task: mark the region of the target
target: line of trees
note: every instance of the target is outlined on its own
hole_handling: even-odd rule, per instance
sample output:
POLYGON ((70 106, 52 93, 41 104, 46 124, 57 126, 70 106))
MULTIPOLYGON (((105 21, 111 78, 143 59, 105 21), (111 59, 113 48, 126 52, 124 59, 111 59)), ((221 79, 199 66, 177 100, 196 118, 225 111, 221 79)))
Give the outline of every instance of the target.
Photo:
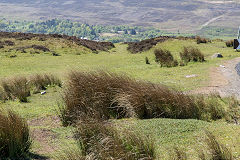
MULTIPOLYGON (((22 21, 2 19, 0 22, 0 31, 17 32, 35 33, 50 34, 63 34, 67 35, 80 37, 87 38, 91 40, 101 40, 115 42, 120 42, 133 41, 133 42, 151 38, 163 35, 171 35, 169 36, 179 35, 179 33, 170 33, 153 28, 149 28, 123 25, 119 26, 111 26, 93 25, 85 24, 78 22, 74 22, 70 20, 54 19, 43 21, 22 21), (114 36, 102 36, 101 32, 102 33, 114 33, 114 36)), ((182 36, 188 36, 187 34, 182 36)))

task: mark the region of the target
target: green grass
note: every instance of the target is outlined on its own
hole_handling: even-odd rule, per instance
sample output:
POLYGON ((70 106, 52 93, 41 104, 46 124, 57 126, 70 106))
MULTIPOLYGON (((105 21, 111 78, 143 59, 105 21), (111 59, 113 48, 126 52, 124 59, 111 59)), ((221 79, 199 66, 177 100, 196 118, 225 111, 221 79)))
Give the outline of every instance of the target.
MULTIPOLYGON (((224 42, 216 42, 205 44, 201 44, 197 45, 196 42, 190 40, 186 41, 176 40, 169 41, 159 44, 150 50, 139 54, 130 54, 126 49, 128 45, 122 44, 116 44, 116 48, 111 49, 109 52, 101 52, 98 54, 91 53, 84 47, 73 46, 72 49, 67 46, 62 48, 56 44, 61 42, 39 42, 34 40, 30 41, 16 42, 17 45, 25 45, 37 43, 40 45, 47 45, 62 56, 53 56, 49 53, 32 54, 28 53, 13 52, 3 52, 8 48, 0 49, 0 78, 9 77, 19 75, 29 75, 35 73, 50 73, 57 74, 61 79, 66 80, 66 73, 70 70, 75 70, 87 71, 99 69, 112 71, 119 73, 124 73, 137 79, 149 81, 156 83, 161 83, 183 90, 187 90, 196 89, 197 87, 206 86, 209 79, 209 68, 216 67, 223 63, 223 61, 235 58, 239 54, 232 49, 226 47, 224 42), (188 46, 190 45, 198 47, 205 55, 207 61, 203 63, 190 63, 185 67, 162 68, 154 60, 154 56, 153 52, 155 48, 161 48, 170 50, 176 60, 180 60, 179 54, 183 46, 188 46), (222 59, 212 59, 211 55, 219 52, 225 57, 222 59), (186 78, 185 75, 197 74, 197 77, 191 78, 186 78), (149 58, 151 65, 145 64, 145 57, 149 58), (9 54, 15 54, 18 56, 14 58, 8 57, 9 54)), ((178 146, 185 149, 191 157, 197 156, 193 148, 198 145, 203 135, 203 129, 209 129, 223 142, 236 147, 233 153, 236 156, 240 156, 240 139, 238 135, 240 134, 240 127, 232 124, 227 124, 221 121, 215 122, 207 122, 195 120, 181 120, 163 119, 137 120, 127 119, 116 122, 123 124, 131 124, 132 127, 143 134, 148 135, 154 139, 156 143, 159 157, 166 158, 172 146, 178 146)), ((45 95, 36 94, 30 95, 28 103, 21 103, 17 101, 9 101, 1 104, 2 107, 11 108, 29 121, 31 132, 37 129, 42 130, 46 130, 55 137, 48 139, 49 143, 55 150, 47 152, 41 151, 43 147, 40 141, 35 140, 33 145, 32 152, 52 158, 60 152, 66 150, 66 146, 73 147, 76 145, 72 137, 72 127, 62 127, 59 122, 55 126, 51 120, 45 117, 57 117, 56 109, 59 101, 61 103, 61 93, 62 89, 57 87, 49 87, 45 95), (43 118, 40 125, 31 122, 43 118)))
POLYGON ((69 54, 63 54, 60 52, 61 56, 56 57, 49 54, 43 54, 45 53, 31 55, 28 53, 18 53, 16 58, 9 58, 3 55, 1 57, 0 62, 1 66, 0 71, 0 77, 7 77, 17 73, 18 74, 29 74, 43 72, 50 72, 55 73, 63 77, 70 70, 74 70, 74 69, 86 71, 99 69, 112 71, 115 72, 125 73, 135 78, 158 83, 162 83, 167 85, 176 87, 183 90, 188 90, 197 88, 205 85, 208 80, 209 68, 218 66, 224 60, 231 59, 238 56, 237 52, 230 48, 226 48, 224 42, 216 42, 197 45, 194 41, 190 41, 172 40, 174 41, 169 41, 159 44, 149 51, 139 54, 130 54, 126 49, 127 45, 120 44, 116 44, 116 47, 108 52, 101 52, 98 54, 80 54, 82 55, 71 54, 71 50, 68 50, 69 54), (197 46, 205 54, 207 62, 201 63, 190 63, 186 66, 182 67, 166 68, 165 67, 161 68, 159 64, 155 63, 153 52, 154 48, 162 48, 170 50, 175 59, 179 60, 179 53, 182 49, 183 46, 187 46, 190 45, 197 46), (224 59, 211 59, 211 55, 218 52, 224 55, 224 59), (145 59, 146 55, 149 58, 151 65, 145 65, 145 59), (193 78, 186 78, 185 75, 197 74, 197 77, 193 78))
POLYGON ((240 132, 240 127, 232 124, 228 124, 224 122, 220 121, 216 122, 208 122, 197 120, 182 120, 164 119, 160 119, 138 120, 133 119, 131 120, 123 120, 117 123, 123 124, 123 126, 133 129, 136 133, 145 135, 150 137, 154 140, 156 147, 157 151, 157 156, 160 159, 169 159, 169 156, 173 150, 174 146, 180 148, 187 152, 188 157, 191 159, 196 159, 197 154, 196 151, 197 149, 201 149, 205 150, 204 141, 204 130, 208 130, 212 132, 218 138, 219 138, 222 143, 227 144, 228 147, 237 147, 233 151, 233 155, 236 157, 240 157, 240 149, 239 145, 240 143, 240 139, 238 135, 240 132))

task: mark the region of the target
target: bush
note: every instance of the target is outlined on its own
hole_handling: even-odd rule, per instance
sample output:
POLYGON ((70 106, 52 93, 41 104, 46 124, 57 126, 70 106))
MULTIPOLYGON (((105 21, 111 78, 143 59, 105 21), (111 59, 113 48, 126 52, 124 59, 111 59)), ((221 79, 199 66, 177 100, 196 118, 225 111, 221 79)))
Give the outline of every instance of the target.
POLYGON ((148 58, 149 57, 145 57, 145 62, 146 64, 150 64, 150 62, 148 58))
POLYGON ((158 43, 161 43, 166 41, 172 38, 172 37, 165 36, 161 36, 159 37, 148 39, 143 40, 139 42, 126 42, 126 44, 128 44, 127 50, 134 54, 136 54, 136 53, 145 51, 149 50, 158 43))
POLYGON ((22 102, 27 102, 27 97, 30 96, 30 89, 27 78, 23 77, 19 76, 21 77, 14 77, 10 79, 8 79, 2 80, 1 85, 5 99, 11 99, 13 100, 17 98, 22 102))
POLYGON ((56 85, 60 87, 62 86, 61 80, 55 76, 51 74, 36 74, 31 76, 30 77, 30 85, 35 88, 33 89, 35 90, 34 93, 38 93, 42 90, 46 90, 48 85, 56 85))
POLYGON ((133 132, 125 131, 119 133, 119 130, 116 130, 114 126, 108 123, 103 123, 89 120, 87 123, 82 123, 77 126, 77 133, 75 137, 80 141, 80 147, 82 151, 82 155, 88 158, 103 160, 108 159, 126 159, 130 160, 141 159, 145 159, 152 160, 155 156, 154 146, 153 142, 149 139, 144 138, 140 136, 136 136, 133 132))
POLYGON ((232 40, 228 40, 230 41, 226 41, 225 43, 227 47, 233 47, 234 45, 234 41, 232 40))
POLYGON ((28 153, 32 143, 30 139, 29 130, 28 126, 26 121, 20 117, 15 113, 11 111, 6 112, 2 110, 0 110, 0 151, 1 159, 19 159, 23 157, 28 153))
POLYGON ((196 39, 197 44, 203 43, 207 43, 211 41, 210 40, 205 38, 201 38, 200 36, 197 36, 196 39))
POLYGON ((184 47, 182 52, 180 52, 180 56, 183 62, 184 61, 186 63, 191 62, 189 61, 198 62, 203 62, 205 61, 204 56, 201 51, 197 48, 190 46, 188 47, 184 47))
POLYGON ((178 62, 175 60, 174 59, 170 51, 161 49, 156 49, 154 52, 155 56, 155 60, 156 62, 161 64, 161 67, 174 67, 178 65, 178 62))
POLYGON ((60 108, 60 117, 64 125, 73 124, 79 120, 83 120, 89 117, 100 120, 106 120, 112 118, 121 118, 134 117, 142 119, 149 118, 167 118, 186 119, 190 118, 194 119, 211 120, 223 118, 225 115, 225 110, 214 99, 218 97, 207 98, 201 95, 197 96, 187 95, 182 92, 174 90, 162 85, 155 84, 137 81, 128 77, 100 71, 101 72, 93 72, 89 73, 81 72, 71 72, 69 75, 69 80, 67 86, 64 91, 63 96, 64 106, 60 108))

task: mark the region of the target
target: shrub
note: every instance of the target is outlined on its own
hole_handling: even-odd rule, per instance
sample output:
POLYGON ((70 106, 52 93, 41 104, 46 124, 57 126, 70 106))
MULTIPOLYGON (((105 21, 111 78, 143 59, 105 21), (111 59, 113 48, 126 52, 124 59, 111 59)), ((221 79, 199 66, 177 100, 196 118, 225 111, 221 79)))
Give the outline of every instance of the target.
POLYGON ((200 95, 196 96, 191 95, 187 95, 182 92, 171 89, 163 85, 156 84, 145 82, 137 81, 128 77, 105 72, 93 72, 89 73, 83 72, 70 72, 69 79, 67 86, 64 91, 63 96, 64 105, 60 109, 60 117, 64 125, 72 124, 79 120, 83 120, 89 117, 94 119, 105 120, 112 118, 119 118, 134 117, 142 119, 149 118, 159 118, 157 117, 166 118, 187 119, 189 118, 206 120, 219 119, 225 117, 225 111, 214 98, 216 97, 208 98, 200 95))
POLYGON ((153 142, 149 139, 144 138, 140 136, 135 135, 133 132, 125 131, 119 133, 119 130, 116 130, 114 126, 109 123, 103 123, 89 120, 87 123, 82 123, 77 126, 77 132, 76 136, 79 141, 80 147, 82 151, 82 155, 88 158, 95 159, 103 160, 108 159, 127 159, 131 160, 140 159, 146 159, 150 160, 155 157, 155 153, 154 146, 153 142))
POLYGON ((197 44, 203 43, 207 43, 211 41, 210 40, 205 38, 201 38, 200 36, 196 36, 196 40, 197 44))
POLYGON ((150 62, 148 58, 149 57, 145 57, 145 62, 146 64, 150 64, 150 62))
POLYGON ((234 43, 234 41, 232 40, 228 40, 230 41, 226 41, 225 43, 227 47, 233 47, 234 43))
POLYGON ((141 42, 129 42, 125 43, 128 44, 127 50, 134 54, 136 54, 136 53, 145 51, 149 50, 158 43, 161 43, 166 41, 172 38, 172 37, 165 36, 161 36, 159 37, 153 38, 140 41, 141 42))
POLYGON ((27 79, 28 78, 22 77, 12 77, 14 78, 2 80, 1 85, 4 95, 5 99, 12 99, 12 100, 17 98, 22 102, 27 102, 27 97, 30 96, 30 88, 28 84, 29 83, 27 79))
POLYGON ((156 62, 161 64, 161 67, 174 67, 178 65, 178 62, 175 60, 174 59, 170 51, 161 49, 156 49, 154 52, 155 56, 155 60, 156 62))
POLYGON ((15 113, 11 111, 6 112, 2 110, 0 110, 0 151, 1 159, 19 159, 23 157, 28 153, 32 143, 30 137, 29 133, 29 129, 26 121, 20 117, 15 113))
POLYGON ((36 74, 31 76, 30 77, 30 85, 35 88, 33 89, 35 90, 34 93, 37 93, 41 91, 41 90, 45 90, 46 89, 48 85, 56 85, 60 87, 61 87, 62 84, 60 79, 55 76, 51 74, 36 74))
POLYGON ((190 46, 188 47, 184 47, 182 52, 180 52, 180 56, 182 60, 186 63, 191 62, 189 61, 199 62, 203 62, 205 61, 204 56, 201 51, 197 48, 190 46))

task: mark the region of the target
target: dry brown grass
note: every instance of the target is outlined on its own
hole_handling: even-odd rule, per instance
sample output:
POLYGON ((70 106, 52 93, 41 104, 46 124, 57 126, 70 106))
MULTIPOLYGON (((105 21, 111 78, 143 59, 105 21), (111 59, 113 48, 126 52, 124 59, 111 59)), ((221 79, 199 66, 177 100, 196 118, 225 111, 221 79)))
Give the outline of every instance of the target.
POLYGON ((185 151, 179 148, 175 147, 173 150, 173 154, 171 154, 170 158, 171 156, 171 160, 187 160, 187 155, 185 151))
POLYGON ((55 85, 61 87, 62 83, 60 79, 55 76, 51 74, 36 74, 29 77, 22 76, 18 76, 9 78, 3 79, 0 84, 0 100, 6 101, 7 100, 12 100, 19 99, 21 103, 22 102, 26 102, 28 101, 27 96, 28 98, 31 94, 31 90, 33 89, 33 92, 36 93, 41 92, 39 91, 47 89, 48 86, 53 86, 55 85))
POLYGON ((26 77, 20 76, 16 77, 14 77, 10 79, 6 79, 2 80, 1 85, 3 93, 2 92, 3 98, 4 99, 13 100, 17 98, 18 99, 22 102, 27 102, 27 97, 30 96, 30 91, 29 82, 26 77))
POLYGON ((29 82, 30 80, 30 84, 33 88, 34 86, 34 93, 38 93, 39 92, 42 90, 46 90, 48 86, 56 85, 57 86, 61 87, 62 85, 62 83, 60 79, 55 76, 51 74, 36 74, 31 76, 30 75, 29 82))
POLYGON ((0 159, 20 159, 25 156, 28 153, 32 143, 30 137, 29 133, 29 129, 26 121, 19 116, 15 113, 11 111, 3 111, 1 108, 0 113, 0 153, 1 157, 0 159))
POLYGON ((65 125, 72 124, 80 120, 90 117, 94 119, 105 120, 112 118, 119 118, 134 117, 142 119, 151 118, 164 118, 187 119, 191 118, 195 119, 210 120, 220 119, 224 117, 226 112, 218 102, 217 97, 213 96, 207 98, 201 95, 197 96, 187 95, 182 92, 174 90, 162 85, 145 82, 137 81, 126 76, 100 71, 101 72, 92 72, 88 73, 84 72, 71 72, 69 75, 69 80, 63 94, 64 106, 60 108, 60 116, 64 124, 65 125))

